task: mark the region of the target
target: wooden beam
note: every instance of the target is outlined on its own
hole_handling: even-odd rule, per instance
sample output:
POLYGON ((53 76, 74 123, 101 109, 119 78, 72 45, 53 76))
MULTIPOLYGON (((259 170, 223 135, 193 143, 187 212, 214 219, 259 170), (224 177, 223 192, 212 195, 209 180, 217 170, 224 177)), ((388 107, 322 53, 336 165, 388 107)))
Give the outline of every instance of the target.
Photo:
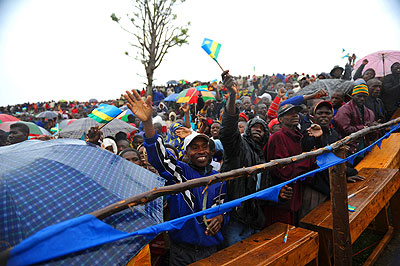
POLYGON ((400 118, 379 125, 366 128, 352 134, 330 145, 331 149, 324 147, 316 150, 290 157, 270 161, 270 162, 250 167, 232 170, 228 172, 221 173, 201 178, 193 179, 186 182, 162 187, 163 188, 154 188, 154 189, 110 205, 102 209, 89 213, 100 219, 105 218, 113 214, 134 206, 147 203, 161 196, 179 193, 195 187, 205 186, 228 180, 239 178, 245 178, 257 173, 260 173, 275 168, 275 167, 288 165, 292 163, 308 159, 330 152, 338 149, 357 139, 375 131, 385 129, 390 126, 400 123, 400 118))
MULTIPOLYGON (((346 165, 343 163, 329 168, 331 201, 332 207, 333 231, 333 251, 334 265, 339 265, 343 266, 352 265, 352 251, 350 234, 350 230, 348 208, 347 181, 345 171, 346 165)), ((343 147, 335 151, 335 155, 341 158, 345 158, 345 148, 343 147)))

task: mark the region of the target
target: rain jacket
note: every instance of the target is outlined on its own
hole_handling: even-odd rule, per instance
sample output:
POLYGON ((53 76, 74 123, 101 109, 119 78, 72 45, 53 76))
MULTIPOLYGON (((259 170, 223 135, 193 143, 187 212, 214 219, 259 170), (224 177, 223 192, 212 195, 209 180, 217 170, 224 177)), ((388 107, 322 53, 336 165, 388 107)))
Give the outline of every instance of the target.
POLYGON ((396 111, 400 104, 400 75, 393 73, 393 65, 391 66, 392 72, 392 74, 387 75, 384 77, 383 84, 382 93, 381 97, 385 107, 387 114, 386 118, 389 120, 395 111, 396 111))
MULTIPOLYGON (((374 113, 370 109, 363 105, 364 113, 364 117, 361 117, 361 113, 358 107, 355 102, 351 100, 340 108, 334 117, 335 126, 338 132, 342 138, 360 130, 364 128, 368 124, 374 122, 375 118, 374 113)), ((350 148, 350 152, 354 153, 358 149, 361 140, 357 139, 349 144, 350 148)))
MULTIPOLYGON (((244 133, 242 137, 238 128, 239 111, 236 107, 236 113, 232 115, 225 111, 223 114, 221 126, 219 134, 219 138, 224 148, 224 160, 221 168, 221 172, 231 171, 230 170, 253 166, 258 164, 265 163, 263 152, 263 148, 268 139, 268 127, 264 120, 258 118, 254 118, 249 121, 244 133), (265 136, 262 143, 257 143, 250 137, 250 128, 256 124, 260 124, 264 126, 265 130, 265 136)), ((269 176, 267 172, 257 175, 253 175, 247 178, 238 178, 227 182, 227 200, 233 200, 253 193, 269 186, 269 176)), ((265 224, 265 217, 261 206, 263 201, 255 200, 248 200, 231 212, 231 218, 257 229, 261 229, 265 224)))
MULTIPOLYGON (((175 184, 198 178, 215 174, 219 172, 214 171, 210 165, 207 165, 205 172, 201 173, 192 166, 177 160, 168 152, 164 146, 162 138, 156 134, 151 138, 145 138, 145 145, 148 156, 148 160, 151 165, 156 168, 159 174, 167 180, 167 185, 175 184)), ((223 243, 223 237, 221 231, 213 236, 205 235, 206 227, 201 216, 189 220, 183 225, 182 229, 178 230, 169 231, 170 240, 177 243, 184 243, 201 246, 215 246, 223 243)), ((170 220, 194 213, 202 210, 204 194, 203 195, 204 186, 190 189, 175 195, 169 195, 167 198, 170 209, 170 220)), ((226 187, 224 182, 208 186, 207 208, 213 207, 223 203, 226 192, 226 187)), ((224 214, 224 226, 228 221, 228 217, 224 214)))

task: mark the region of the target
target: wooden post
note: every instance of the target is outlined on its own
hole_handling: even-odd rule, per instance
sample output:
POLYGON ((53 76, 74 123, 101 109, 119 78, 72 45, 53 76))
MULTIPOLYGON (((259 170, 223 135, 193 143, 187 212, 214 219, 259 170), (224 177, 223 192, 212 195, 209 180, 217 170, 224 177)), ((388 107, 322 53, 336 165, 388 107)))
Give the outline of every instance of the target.
MULTIPOLYGON (((333 251, 334 265, 347 266, 352 264, 352 252, 350 232, 348 208, 347 181, 345 171, 345 163, 343 163, 329 168, 330 184, 330 190, 332 206, 333 232, 333 251)), ((341 158, 345 158, 345 148, 340 148, 335 153, 335 155, 341 158)))

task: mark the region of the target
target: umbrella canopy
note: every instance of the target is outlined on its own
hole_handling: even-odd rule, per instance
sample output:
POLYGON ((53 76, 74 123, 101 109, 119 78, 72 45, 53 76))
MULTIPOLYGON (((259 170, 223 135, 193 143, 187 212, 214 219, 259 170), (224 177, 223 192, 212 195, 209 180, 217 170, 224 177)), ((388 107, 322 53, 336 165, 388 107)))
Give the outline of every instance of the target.
POLYGON ((89 100, 89 103, 97 103, 98 101, 99 100, 93 98, 89 100))
POLYGON ((174 93, 170 95, 165 98, 164 101, 176 101, 176 99, 178 95, 178 93, 174 93))
POLYGON ((364 70, 370 68, 374 69, 376 73, 376 77, 382 77, 386 75, 391 73, 391 68, 392 64, 396 62, 400 62, 400 51, 392 50, 382 50, 384 51, 379 51, 366 56, 357 61, 355 65, 355 69, 358 69, 364 60, 367 59, 369 63, 365 66, 364 70))
POLYGON ((29 134, 30 137, 36 137, 42 135, 46 135, 51 136, 51 134, 45 129, 31 122, 19 121, 13 121, 9 122, 5 122, 0 124, 0 129, 6 131, 4 132, 9 132, 10 130, 10 126, 15 123, 21 123, 26 124, 29 128, 30 133, 29 134))
MULTIPOLYGON (((74 121, 74 122, 64 128, 60 133, 60 138, 66 138, 81 139, 82 136, 89 131, 90 128, 96 126, 100 126, 101 124, 94 120, 90 118, 83 118, 74 121)), ((129 133, 138 129, 131 125, 119 119, 114 119, 110 122, 101 129, 105 137, 110 136, 115 136, 118 132, 123 131, 121 132, 129 133)))
POLYGON ((184 84, 188 84, 189 82, 187 80, 181 79, 183 80, 179 80, 178 83, 184 85, 184 84))
POLYGON ((77 120, 75 119, 64 119, 66 120, 62 120, 59 124, 59 125, 58 129, 61 130, 65 128, 65 127, 69 125, 75 121, 77 120))
POLYGON ((311 94, 319 90, 320 89, 325 89, 328 93, 329 96, 331 96, 333 91, 338 90, 340 90, 346 93, 350 93, 353 88, 355 84, 353 81, 349 81, 338 79, 326 79, 322 80, 319 80, 310 84, 299 91, 294 95, 306 95, 311 94))
POLYGON ((176 100, 177 103, 184 103, 188 102, 189 104, 197 102, 197 97, 199 94, 199 93, 196 88, 193 87, 193 88, 186 89, 182 91, 177 95, 176 100))
MULTIPOLYGON (((12 246, 18 245, 22 240, 47 227, 94 211, 119 201, 163 185, 163 180, 151 172, 105 150, 87 144, 83 141, 67 139, 56 139, 58 140, 42 141, 32 140, 0 148, 0 233, 1 237, 0 252, 9 247, 7 243, 12 246)), ((139 236, 75 253, 47 262, 51 265, 126 265, 149 240, 139 236)), ((162 222, 162 199, 141 206, 135 207, 108 217, 102 220, 118 230, 132 232, 162 222)), ((42 256, 44 254, 34 254, 23 261, 42 256)), ((60 245, 53 250, 59 250, 64 247, 60 245)), ((92 238, 82 234, 82 238, 92 238)), ((52 253, 51 247, 46 253, 52 253)))
POLYGON ((57 117, 58 116, 57 112, 53 111, 45 111, 40 113, 35 117, 40 118, 44 118, 53 119, 57 117))
POLYGON ((12 121, 19 121, 21 120, 15 117, 7 114, 0 114, 0 123, 12 121))
POLYGON ((167 82, 167 85, 176 85, 179 83, 175 80, 171 80, 167 82))

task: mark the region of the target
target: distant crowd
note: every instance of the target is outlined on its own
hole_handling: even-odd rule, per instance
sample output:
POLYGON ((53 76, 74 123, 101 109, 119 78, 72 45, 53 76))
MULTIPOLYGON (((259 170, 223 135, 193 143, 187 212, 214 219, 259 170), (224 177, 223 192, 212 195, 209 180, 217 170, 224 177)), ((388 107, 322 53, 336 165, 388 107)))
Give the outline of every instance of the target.
MULTIPOLYGON (((295 73, 257 76, 233 77, 226 70, 221 77, 222 81, 200 82, 172 82, 167 87, 155 87, 150 98, 144 90, 133 90, 114 100, 104 102, 121 108, 125 106, 132 112, 126 120, 138 129, 133 132, 121 132, 113 136, 104 136, 99 128, 91 128, 87 133, 86 141, 92 145, 103 148, 164 177, 168 185, 218 173, 255 165, 282 158, 293 156, 325 146, 364 128, 390 120, 400 105, 400 62, 392 65, 392 73, 383 77, 378 77, 366 60, 354 72, 351 63, 344 67, 336 66, 328 73, 309 75, 295 73), (213 93, 214 99, 203 99, 201 89, 195 104, 181 104, 165 99, 186 89, 204 85, 213 93), (332 91, 317 88, 309 93, 302 93, 309 85, 323 80, 347 80, 355 82, 349 90, 338 88, 332 91)), ((247 201, 229 213, 204 219, 192 219, 185 224, 182 229, 169 232, 169 265, 187 265, 246 238, 277 221, 298 226, 299 219, 330 197, 329 172, 323 171, 310 178, 281 188, 278 204, 254 199, 247 201)), ((208 187, 207 208, 248 195, 308 172, 318 167, 314 159, 308 159, 266 172, 213 185, 208 187)), ((22 120, 35 122, 48 129, 64 119, 77 119, 85 117, 100 104, 96 99, 85 102, 69 102, 65 101, 22 104, 0 108, 0 112, 17 116, 22 120), (56 119, 39 119, 34 116, 48 109, 60 113, 56 119)), ((204 186, 167 197, 170 220, 203 210, 204 186)), ((373 133, 350 144, 348 155, 354 154, 378 138, 381 133, 373 133)), ((356 182, 362 180, 354 166, 364 157, 358 156, 353 164, 347 164, 346 171, 348 182, 356 182)), ((26 129, 15 129, 10 131, 8 145, 28 139, 26 129), (15 141, 14 134, 27 136, 15 141)))

